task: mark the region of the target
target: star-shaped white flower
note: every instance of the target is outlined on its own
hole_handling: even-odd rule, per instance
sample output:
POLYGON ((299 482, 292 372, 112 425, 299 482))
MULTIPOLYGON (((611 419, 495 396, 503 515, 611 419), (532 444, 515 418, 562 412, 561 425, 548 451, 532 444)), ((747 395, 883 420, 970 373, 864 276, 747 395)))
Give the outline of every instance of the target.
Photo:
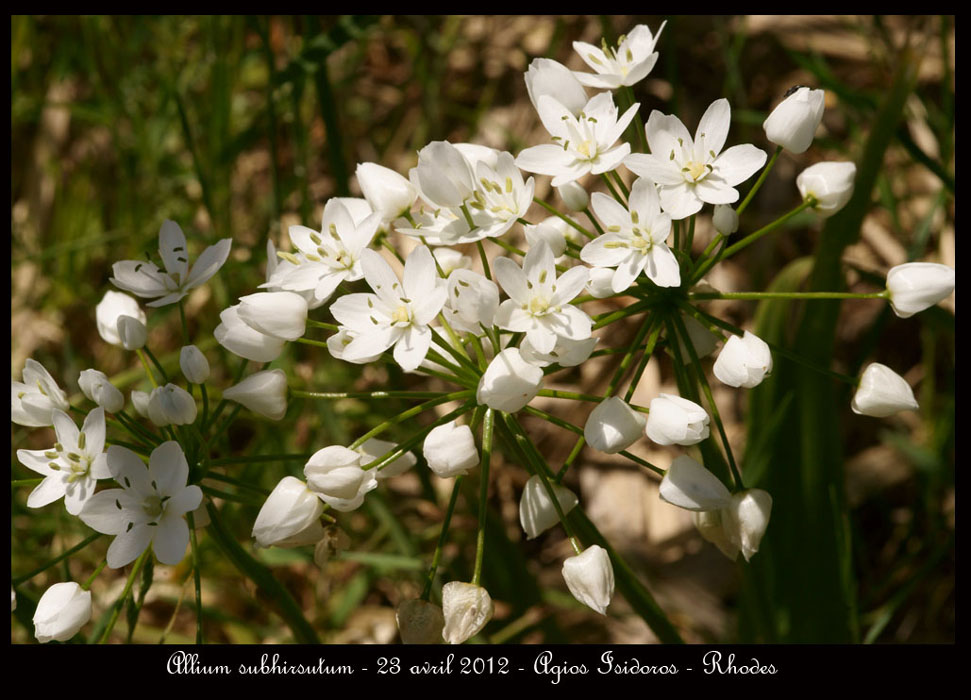
POLYGON ((158 298, 148 303, 148 307, 159 307, 177 302, 188 294, 190 290, 207 282, 224 264, 229 254, 232 241, 227 238, 205 249, 190 269, 185 235, 177 223, 167 219, 162 225, 159 236, 159 254, 165 266, 164 271, 151 262, 131 260, 116 262, 112 267, 113 276, 110 281, 121 289, 144 298, 158 298))
POLYGON ((579 41, 573 43, 574 49, 595 73, 593 74, 576 71, 573 73, 582 84, 592 88, 614 89, 621 86, 632 86, 647 76, 655 65, 659 54, 653 50, 666 24, 665 20, 654 36, 647 25, 638 25, 627 35, 620 37, 616 48, 608 47, 604 41, 601 48, 579 41))
POLYGON ((111 477, 104 451, 106 428, 104 409, 100 406, 87 415, 80 431, 70 417, 61 410, 54 409, 52 415, 57 442, 51 450, 17 450, 17 459, 26 467, 44 476, 44 480, 32 491, 27 500, 28 507, 37 508, 47 505, 63 497, 67 511, 74 516, 80 513, 85 503, 93 496, 97 480, 111 477))
POLYGON ((653 182, 640 177, 632 186, 627 210, 612 198, 600 193, 593 193, 591 200, 593 209, 604 225, 606 233, 586 244, 580 254, 582 260, 596 267, 616 267, 610 284, 614 293, 619 293, 629 288, 642 270, 657 285, 663 287, 678 287, 681 283, 679 263, 665 242, 671 233, 671 217, 661 211, 657 190, 653 182))
POLYGON ((261 287, 270 287, 301 294, 312 292, 315 303, 321 303, 329 298, 341 282, 359 280, 364 276, 360 263, 361 253, 372 241, 382 220, 380 213, 373 213, 358 221, 353 216, 343 201, 334 198, 325 205, 320 233, 302 225, 289 226, 289 236, 299 254, 281 254, 288 265, 261 287))
POLYGON ((552 185, 558 187, 575 180, 588 173, 599 174, 614 170, 630 152, 630 145, 626 143, 613 147, 633 118, 640 104, 633 104, 618 120, 617 111, 610 93, 600 93, 588 102, 577 117, 558 100, 548 95, 540 95, 537 100, 539 115, 554 143, 530 147, 521 152, 516 159, 516 165, 526 171, 553 176, 552 185))
POLYGON ((53 424, 52 412, 56 409, 64 411, 70 410, 66 395, 43 365, 29 357, 22 372, 22 383, 11 379, 11 421, 20 425, 30 427, 38 427, 49 426, 53 424))
POLYGON ((750 144, 736 145, 722 152, 729 130, 731 118, 730 105, 726 99, 719 99, 712 103, 703 115, 693 140, 682 122, 677 117, 654 110, 649 117, 646 134, 651 154, 630 154, 623 162, 631 171, 656 183, 659 189, 661 206, 673 219, 680 220, 697 213, 704 204, 730 204, 739 200, 739 193, 734 187, 750 177, 763 166, 766 160, 766 153, 750 144))
POLYGON ((582 266, 572 267, 557 278, 553 254, 548 245, 541 241, 526 254, 522 268, 509 258, 497 258, 494 263, 495 278, 510 297, 500 305, 494 321, 498 327, 514 332, 525 332, 532 348, 539 353, 550 353, 555 347, 559 338, 581 340, 591 337, 591 317, 569 302, 583 290, 588 278, 588 269, 582 266))
POLYGON ((343 296, 331 306, 332 314, 342 326, 353 333, 355 337, 342 349, 342 356, 350 361, 379 354, 394 346, 393 357, 405 371, 414 371, 425 358, 432 339, 429 324, 441 310, 446 300, 446 288, 444 282, 438 277, 433 257, 428 247, 420 246, 411 253, 405 263, 402 282, 379 253, 369 250, 362 251, 361 262, 364 276, 374 293, 356 293, 343 296))
POLYGON ((115 536, 107 552, 107 565, 111 568, 120 568, 135 560, 150 546, 161 564, 176 565, 184 558, 189 541, 189 530, 184 515, 200 506, 203 491, 196 485, 187 485, 189 470, 185 455, 177 442, 167 441, 152 451, 148 468, 137 455, 123 446, 112 445, 107 451, 107 462, 111 475, 123 487, 99 492, 87 501, 79 516, 83 522, 96 531, 115 536))

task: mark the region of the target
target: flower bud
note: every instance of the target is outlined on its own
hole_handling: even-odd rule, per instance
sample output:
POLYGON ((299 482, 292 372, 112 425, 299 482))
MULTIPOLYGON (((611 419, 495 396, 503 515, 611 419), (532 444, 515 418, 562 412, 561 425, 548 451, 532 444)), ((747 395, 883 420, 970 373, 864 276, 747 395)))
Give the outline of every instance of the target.
POLYGON ((492 281, 473 271, 464 269, 453 270, 449 276, 447 286, 448 293, 446 305, 443 310, 448 320, 457 330, 481 334, 480 324, 487 327, 491 326, 499 305, 499 293, 497 285, 492 281))
POLYGON ((521 355, 528 363, 541 367, 545 367, 557 362, 561 367, 572 367, 580 364, 587 360, 593 351, 599 339, 594 337, 581 340, 573 340, 558 336, 556 344, 550 353, 540 353, 534 349, 528 338, 524 339, 520 347, 521 355))
POLYGON ((728 505, 732 495, 718 478, 698 462, 686 456, 679 456, 673 462, 663 478, 659 488, 659 495, 661 499, 671 504, 688 510, 701 511, 719 509, 728 505))
POLYGON ((336 510, 347 512, 357 508, 362 504, 366 494, 378 486, 374 469, 365 470, 361 468, 362 455, 345 447, 336 445, 326 447, 313 454, 305 466, 304 471, 309 488, 322 500, 336 510))
POLYGON ((53 411, 57 409, 67 412, 70 407, 66 395, 43 365, 28 357, 22 372, 22 382, 11 380, 11 421, 17 424, 28 427, 40 427, 53 425, 53 411))
POLYGON ((452 144, 446 141, 438 141, 430 143, 420 150, 418 156, 418 163, 414 171, 417 182, 423 196, 438 206, 451 207, 460 207, 472 193, 474 187, 472 170, 462 153, 452 144))
POLYGON ((416 599, 402 601, 396 612, 396 620, 403 644, 436 644, 442 641, 445 622, 443 613, 440 607, 424 600, 416 599))
POLYGON ((855 164, 851 162, 821 162, 806 168, 796 179, 797 186, 804 200, 811 196, 818 200, 814 208, 825 217, 833 215, 848 203, 853 193, 856 170, 855 164))
POLYGON ((564 560, 562 573, 570 591, 577 600, 604 615, 614 592, 614 575, 608 552, 598 545, 593 545, 579 554, 564 560))
POLYGON ((180 367, 183 374, 190 383, 197 384, 202 384, 206 382, 210 374, 210 366, 204 354, 194 345, 183 346, 180 352, 180 367))
MULTIPOLYGON (((539 476, 534 475, 527 481, 522 494, 519 506, 520 521, 528 539, 534 539, 542 533, 559 522, 559 516, 550 497, 539 476)), ((577 495, 562 485, 551 483, 552 489, 564 515, 568 514, 578 503, 577 495)))
POLYGON ((738 546, 732 543, 725 526, 728 516, 724 509, 704 511, 696 511, 692 513, 694 524, 704 539, 716 545, 722 553, 732 561, 736 560, 739 550, 738 546))
POLYGON ((305 299, 301 295, 287 291, 278 292, 261 292, 241 297, 238 312, 239 318, 254 330, 278 339, 292 341, 302 337, 305 333, 308 307, 305 299))
POLYGON ((197 416, 197 407, 191 395, 183 389, 171 383, 161 387, 157 387, 151 392, 147 407, 148 417, 155 425, 161 427, 171 425, 185 425, 192 424, 197 416))
POLYGON ((590 269, 589 274, 589 280, 586 289, 589 294, 597 298, 603 298, 611 296, 615 294, 612 287, 612 281, 615 271, 614 269, 603 267, 595 267, 590 269))
POLYGON ((455 421, 450 421, 431 430, 424 441, 423 454, 430 468, 439 476, 445 478, 465 474, 479 463, 479 456, 471 429, 468 425, 457 425, 455 421))
POLYGON ((92 609, 90 592, 83 590, 79 584, 72 582, 56 583, 46 590, 38 602, 33 619, 35 627, 35 636, 41 644, 52 640, 64 642, 71 638, 90 620, 92 609))
POLYGON ((239 315, 240 305, 236 305, 222 311, 220 315, 221 323, 215 328, 214 333, 217 342, 235 355, 256 362, 270 362, 276 359, 282 352, 286 341, 276 337, 268 335, 253 329, 242 320, 239 315))
POLYGON ((633 410, 627 403, 618 397, 612 396, 601 402, 590 414, 584 427, 584 436, 588 444, 595 449, 610 454, 619 452, 630 446, 642 435, 645 428, 646 418, 638 412, 633 410))
MULTIPOLYGON (((692 316, 682 313, 681 320, 684 325, 696 355, 700 358, 710 355, 715 349, 721 338, 692 316)), ((675 335, 682 358, 690 361, 691 355, 688 347, 680 333, 675 335)), ((669 355, 674 356, 669 345, 665 350, 669 355)), ((699 285, 694 291, 707 291, 699 285)))
POLYGON ((341 328, 338 332, 328 337, 326 341, 329 353, 336 359, 342 360, 356 364, 369 364, 379 358, 382 353, 364 357, 350 359, 344 356, 344 350, 356 336, 356 333, 345 328, 341 328))
POLYGON ((477 389, 477 403, 494 409, 511 413, 521 410, 537 395, 544 376, 542 369, 526 362, 517 348, 507 348, 499 353, 491 362, 480 380, 477 389))
POLYGON ((904 378, 883 364, 871 363, 862 374, 859 385, 851 403, 851 407, 854 413, 875 417, 886 417, 903 410, 915 410, 920 408, 911 388, 904 378))
POLYGON ((122 316, 130 316, 144 325, 146 321, 146 316, 135 299, 127 294, 108 290, 96 307, 96 323, 99 334, 106 343, 122 347, 122 340, 118 332, 118 319, 122 316))
MULTIPOLYGON (((772 498, 766 491, 758 489, 749 489, 733 495, 729 506, 725 509, 731 526, 729 533, 729 538, 732 544, 738 546, 747 562, 757 552, 762 538, 768 525, 772 506, 772 498)), ((723 519, 726 513, 722 513, 723 519)))
POLYGON ((712 220, 716 231, 724 236, 728 236, 737 231, 739 224, 739 218, 737 213, 731 205, 721 204, 715 205, 712 220))
POLYGON ((471 258, 454 249, 446 247, 436 247, 432 252, 435 259, 442 272, 445 279, 448 279, 453 272, 460 269, 467 270, 471 268, 471 258))
POLYGON ((288 475, 282 479, 273 490, 260 510, 253 527, 252 534, 259 547, 279 546, 284 547, 316 543, 324 534, 319 519, 323 509, 323 503, 307 486, 303 481, 288 475))
POLYGON ((825 98, 824 91, 820 89, 812 90, 804 85, 788 96, 773 110, 762 125, 769 141, 797 154, 805 152, 810 146, 823 115, 825 98))
POLYGON ((408 211, 417 198, 417 192, 409 180, 393 170, 375 163, 362 163, 357 166, 356 175, 363 195, 373 210, 381 215, 382 220, 391 221, 408 211))
POLYGON ((713 372, 718 379, 729 386, 751 388, 757 386, 772 369, 773 363, 769 347, 765 342, 749 331, 745 331, 743 336, 731 336, 723 347, 713 365, 713 372))
POLYGON ((652 400, 645 430, 647 437, 659 445, 671 445, 675 444, 686 446, 697 444, 709 436, 709 416, 700 405, 681 397, 662 393, 659 397, 652 400))
POLYGON ((531 248, 537 246, 541 241, 546 243, 550 248, 554 257, 558 258, 564 254, 567 246, 567 238, 564 230, 567 224, 557 217, 550 217, 536 224, 523 226, 527 242, 531 248))
POLYGON ((249 410, 274 420, 279 420, 283 418, 287 409, 287 381, 285 373, 279 369, 261 371, 251 375, 238 384, 224 391, 223 398, 234 401, 241 404, 249 410))
POLYGON ((146 392, 138 390, 133 390, 131 393, 131 401, 136 413, 142 417, 149 418, 148 407, 150 399, 150 394, 146 392))
POLYGON ((890 302, 894 312, 898 317, 907 318, 936 304, 949 296, 955 289, 955 270, 949 266, 933 263, 923 263, 919 262, 899 265, 892 268, 887 274, 887 289, 890 295, 890 302))
POLYGON ((586 91, 572 71, 562 64, 554 60, 545 58, 536 58, 529 64, 525 79, 528 95, 534 107, 538 110, 538 102, 541 95, 548 95, 554 98, 575 115, 579 114, 588 101, 586 91))
POLYGON ((588 207, 590 200, 589 194, 577 181, 572 181, 556 188, 566 207, 572 211, 577 212, 582 211, 588 207))
POLYGON ((442 636, 449 644, 461 644, 478 633, 493 616, 493 604, 488 592, 483 588, 470 583, 453 581, 445 584, 442 590, 442 604, 445 623, 442 636))
POLYGON ((134 317, 126 315, 118 316, 117 323, 117 334, 120 339, 122 346, 127 350, 133 351, 143 348, 147 340, 147 328, 144 322, 134 317))
POLYGON ((122 410, 124 403, 123 395, 110 381, 106 375, 98 370, 89 369, 81 372, 78 381, 82 393, 89 399, 105 409, 108 413, 116 413, 122 410))

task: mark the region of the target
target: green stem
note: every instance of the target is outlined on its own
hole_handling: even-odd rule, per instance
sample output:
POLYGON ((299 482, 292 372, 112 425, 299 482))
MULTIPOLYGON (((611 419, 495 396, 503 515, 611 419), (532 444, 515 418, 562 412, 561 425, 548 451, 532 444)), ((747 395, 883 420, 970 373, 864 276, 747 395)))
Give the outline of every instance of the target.
POLYGON ((96 578, 101 572, 107 564, 107 560, 105 558, 92 574, 85 582, 81 587, 83 591, 88 591, 96 578))
POLYGON ((488 495, 489 475, 493 439, 494 417, 494 412, 492 408, 488 408, 485 413, 483 422, 482 449, 479 478, 480 482, 479 513, 475 563, 471 584, 478 586, 480 581, 484 557, 485 532, 488 495))
POLYGON ((146 373, 153 387, 158 388, 158 384, 145 354, 142 349, 137 349, 136 352, 142 363, 146 373))
POLYGON ((340 330, 339 326, 334 324, 308 319, 306 322, 308 326, 316 327, 336 332, 340 330))
POLYGON ((652 356, 662 329, 662 324, 658 323, 654 328, 646 346, 640 362, 633 375, 624 399, 629 404, 642 376, 652 356))
POLYGON ((24 575, 12 579, 11 584, 13 586, 19 585, 39 574, 54 566, 63 560, 80 551, 93 542, 102 536, 102 533, 94 532, 78 544, 52 559, 46 562, 39 567, 24 575))
POLYGON ((183 339, 183 346, 188 345, 189 343, 189 335, 184 308, 184 300, 180 299, 178 303, 183 339))
POLYGON ((483 268, 484 274, 487 279, 492 280, 492 276, 487 255, 481 240, 475 242, 476 243, 480 258, 483 268))
POLYGON ((42 477, 40 478, 36 478, 13 480, 11 482, 11 486, 12 488, 24 486, 35 486, 41 483, 45 479, 42 477))
MULTIPOLYGON (((635 112, 634 121, 635 129, 638 135, 641 153, 647 153, 648 151, 646 140, 646 133, 642 119, 638 108, 635 112)), ((634 105, 635 101, 632 86, 624 86, 624 91, 629 105, 634 105)))
POLYGON ((103 644, 107 642, 124 604, 131 591, 135 579, 151 552, 151 548, 149 546, 138 558, 133 566, 121 595, 114 605, 111 616, 98 643, 103 644))
POLYGON ((558 217, 585 236, 591 239, 597 237, 592 233, 583 227, 572 218, 562 213, 554 207, 545 202, 537 197, 534 197, 533 201, 541 206, 554 215, 558 217))
POLYGON ((196 644, 204 644, 203 629, 203 611, 201 589, 201 575, 199 566, 198 547, 193 512, 188 512, 186 516, 190 534, 191 558, 193 569, 196 610, 196 644))
POLYGON ((688 299, 693 300, 727 299, 740 300, 791 299, 889 299, 889 292, 885 290, 877 293, 820 292, 746 292, 728 293, 724 292, 708 293, 688 293, 688 299))
POLYGON ((764 182, 783 149, 782 145, 777 147, 770 160, 763 170, 758 179, 736 210, 737 215, 740 217, 764 182))
POLYGON ((380 424, 357 439, 350 445, 349 449, 356 449, 369 439, 378 435, 394 425, 443 403, 450 401, 467 398, 473 395, 473 391, 469 389, 441 395, 435 398, 415 406, 380 424))
POLYGON ((626 208, 627 207, 627 203, 625 199, 623 199, 614 187, 606 173, 602 173, 601 177, 606 186, 616 201, 626 208))
POLYGON ((650 307, 653 303, 648 300, 641 300, 619 310, 598 315, 593 317, 594 322, 592 328, 595 330, 614 322, 642 311, 650 307))
POLYGON ((599 235, 603 235, 604 231, 600 224, 592 214, 589 209, 589 207, 584 208, 583 212, 587 217, 591 223, 596 229, 599 235))
MULTIPOLYGON (((537 395, 553 398, 574 400, 598 403, 602 402, 604 397, 562 390, 545 389, 541 389, 537 395)), ((638 405, 630 404, 631 409, 644 413, 649 413, 649 409, 638 405)))
POLYGON ((425 601, 429 600, 434 580, 441 558, 444 547, 446 541, 451 519, 454 512, 460 490, 460 485, 464 475, 460 474, 455 477, 451 494, 442 525, 437 544, 433 557, 420 598, 425 601))
POLYGON ((427 399, 441 396, 443 392, 435 391, 384 391, 362 392, 314 392, 298 390, 290 390, 290 396, 298 398, 327 399, 427 399))

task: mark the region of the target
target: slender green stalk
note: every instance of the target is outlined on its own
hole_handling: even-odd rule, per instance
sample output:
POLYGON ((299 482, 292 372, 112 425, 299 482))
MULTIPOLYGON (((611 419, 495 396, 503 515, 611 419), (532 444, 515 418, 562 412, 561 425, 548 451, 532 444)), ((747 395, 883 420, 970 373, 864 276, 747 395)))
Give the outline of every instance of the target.
POLYGON ((394 391, 350 392, 316 392, 297 390, 290 390, 290 396, 298 398, 334 399, 428 399, 441 396, 444 392, 434 391, 394 391))
POLYGON ((481 240, 475 242, 476 243, 480 258, 483 268, 484 274, 487 279, 492 280, 492 276, 487 255, 481 240))
POLYGON ((782 151, 783 148, 780 144, 776 149, 768 163, 763 170, 756 182, 747 194, 743 201, 736 210, 737 215, 741 215, 747 207, 766 179, 768 175, 782 151))
POLYGON ((136 352, 142 363, 146 373, 153 387, 158 388, 158 383, 152 371, 147 358, 142 349, 137 349, 136 352))
POLYGON ((131 591, 135 579, 147 559, 151 554, 151 547, 148 547, 138 558, 133 566, 121 595, 117 600, 114 605, 111 616, 98 643, 102 644, 106 643, 111 633, 124 604, 131 591))
POLYGON ((63 560, 80 551, 99 538, 102 537, 102 533, 94 532, 75 546, 69 549, 26 574, 22 575, 11 580, 11 585, 16 586, 25 582, 37 575, 56 565, 63 560))
POLYGON ((593 317, 594 322, 592 328, 595 330, 609 324, 640 312, 650 307, 653 303, 648 300, 643 300, 634 303, 617 311, 604 313, 593 317))
MULTIPOLYGON (((538 395, 553 398, 574 400, 597 403, 602 402, 604 397, 562 390, 542 389, 538 392, 538 395)), ((649 413, 649 409, 635 404, 630 404, 631 408, 637 411, 645 413, 649 413)))
POLYGON ((633 375, 624 399, 629 404, 642 376, 652 356, 662 329, 662 324, 658 323, 655 327, 649 338, 640 362, 633 375))
POLYGON ((541 206, 554 215, 558 217, 585 236, 592 239, 596 237, 592 232, 583 227, 572 218, 562 213, 554 207, 535 196, 533 201, 541 206))
POLYGON ((99 565, 88 579, 81 586, 82 590, 88 591, 95 580, 107 564, 107 560, 105 558, 99 565))
POLYGON ((627 202, 618 192, 613 185, 606 173, 601 174, 602 180, 616 201, 626 208, 627 202))
POLYGON ((434 580, 441 558, 443 549, 446 541, 451 519, 455 508, 460 490, 460 486, 464 475, 460 474, 455 477, 451 494, 433 557, 420 598, 420 600, 429 601, 434 580))
POLYGON ((795 300, 802 299, 885 299, 889 298, 889 292, 886 290, 876 293, 823 292, 742 292, 688 293, 688 299, 695 300, 727 299, 740 300, 791 299, 795 300))
POLYGON ((480 584, 484 555, 486 517, 488 497, 489 475, 493 439, 494 419, 494 412, 493 408, 487 408, 484 415, 482 439, 482 451, 479 476, 480 482, 479 513, 475 564, 471 583, 476 586, 480 584))
POLYGON ((179 299, 178 306, 181 324, 183 340, 183 346, 189 345, 189 335, 185 313, 184 306, 184 299, 179 299))
POLYGON ((40 478, 34 478, 14 480, 11 481, 11 487, 14 488, 24 486, 35 486, 41 483, 45 479, 42 477, 40 478))
POLYGON ((589 209, 589 207, 583 209, 583 212, 597 231, 599 235, 603 235, 604 231, 600 224, 592 214, 589 209))
MULTIPOLYGON (((227 399, 221 398, 207 424, 203 425, 202 429, 204 432, 211 429, 215 424, 225 407, 229 403, 227 399)), ((236 373, 233 383, 235 385, 239 382, 243 374, 248 363, 248 360, 242 359, 241 363, 236 373)))
POLYGON ((397 424, 443 403, 450 401, 468 398, 473 395, 473 391, 469 389, 442 395, 406 410, 394 417, 383 422, 360 437, 348 447, 353 450, 364 444, 367 440, 380 434, 392 426, 397 424))
POLYGON ((458 408, 433 422, 415 433, 410 437, 382 456, 369 463, 362 465, 362 469, 366 470, 375 469, 379 470, 398 459, 424 440, 427 434, 435 428, 472 411, 474 407, 474 403, 470 401, 463 404, 458 408))
MULTIPOLYGON (((237 479, 228 476, 217 472, 208 472, 205 476, 206 479, 218 481, 230 484, 238 488, 255 492, 263 495, 268 496, 270 492, 263 488, 247 482, 237 479)), ((304 461, 312 455, 304 455, 300 461, 304 461)))
POLYGON ((629 191, 619 174, 615 171, 612 171, 608 174, 613 177, 616 184, 623 196, 626 201, 629 197, 629 191))
POLYGON ((201 575, 199 566, 198 547, 193 512, 188 512, 186 516, 190 534, 190 540, 191 558, 193 570, 196 611, 196 644, 204 644, 203 627, 203 611, 201 589, 201 575))
POLYGON ((310 319, 307 319, 307 325, 324 329, 336 332, 340 330, 338 325, 318 321, 310 319))
MULTIPOLYGON (((648 151, 646 140, 646 132, 638 107, 635 111, 634 120, 634 126, 637 133, 640 147, 640 153, 647 153, 648 151)), ((624 86, 624 93, 628 101, 628 105, 632 106, 636 104, 632 86, 624 86)))

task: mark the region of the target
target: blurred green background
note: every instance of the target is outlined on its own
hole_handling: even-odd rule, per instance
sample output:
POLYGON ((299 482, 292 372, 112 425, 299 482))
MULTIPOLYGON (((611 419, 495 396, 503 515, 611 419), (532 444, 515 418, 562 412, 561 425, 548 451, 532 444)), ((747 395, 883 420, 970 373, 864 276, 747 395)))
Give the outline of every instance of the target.
MULTIPOLYGON (((233 237, 233 255, 218 275, 186 300, 190 330, 211 361, 214 385, 227 387, 240 363, 211 340, 219 312, 262 283, 268 237, 279 247, 292 223, 317 227, 324 203, 332 196, 360 194, 353 176, 357 162, 373 161, 405 173, 429 140, 473 141, 514 152, 546 140, 521 78, 531 58, 545 55, 584 70, 571 41, 608 42, 642 22, 655 31, 666 18, 653 74, 634 89, 645 122, 652 108, 678 115, 691 131, 712 100, 726 96, 733 106, 732 140, 768 149, 760 123, 792 84, 826 88, 827 111, 813 147, 803 155, 784 154, 742 221, 744 234, 798 204, 794 175, 818 160, 854 160, 858 166, 857 194, 848 209, 825 224, 807 214, 715 270, 708 280, 721 289, 881 289, 887 268, 912 259, 954 264, 954 22, 952 17, 792 16, 707 17, 581 16, 104 17, 14 16, 11 21, 11 372, 17 379, 27 356, 42 362, 72 395, 80 371, 93 366, 116 378, 124 390, 147 388, 134 357, 99 340, 93 308, 109 288, 110 264, 155 250, 162 220, 179 221, 195 254, 222 237, 233 237)), ((727 562, 683 523, 657 525, 656 500, 615 506, 628 527, 601 529, 632 563, 686 641, 953 642, 954 636, 954 298, 911 319, 897 319, 883 303, 762 304, 720 301, 711 311, 851 375, 872 360, 889 365, 916 385, 921 412, 879 421, 850 413, 850 392, 778 358, 773 379, 752 393, 715 392, 749 485, 767 488, 776 501, 763 548, 749 566, 727 562)), ((256 553, 297 601, 323 642, 394 641, 394 605, 419 593, 448 494, 421 468, 370 494, 363 508, 340 519, 351 546, 318 569, 309 551, 272 549, 256 553)), ((525 544, 515 510, 526 473, 508 461, 495 467, 485 582, 498 608, 482 639, 497 642, 650 642, 657 638, 617 595, 606 619, 573 601, 559 576, 565 546, 559 531, 525 544)), ((408 404, 349 400, 335 403, 292 401, 285 431, 244 411, 212 456, 305 453, 350 440, 408 404)), ((205 534, 200 537, 207 642, 291 642, 291 631, 205 534)), ((91 533, 59 506, 27 510, 27 488, 12 489, 12 577, 19 578, 91 533)), ((291 343, 278 362, 297 386, 333 391, 418 386, 417 378, 384 368, 341 364, 320 349, 291 343)), ((132 640, 192 642, 195 626, 188 560, 179 567, 157 567, 132 640)), ((226 472, 251 485, 223 505, 224 520, 250 552, 249 530, 266 494, 284 474, 301 475, 301 461, 237 465, 226 472)), ((86 579, 104 556, 104 540, 22 584, 11 640, 32 642, 31 605, 52 582, 86 579)), ((467 482, 443 560, 442 580, 468 580, 475 548, 474 479, 467 482)), ((616 476, 649 479, 585 451, 581 473, 567 479, 586 505, 616 476)), ((149 311, 150 348, 173 369, 181 342, 178 312, 168 307, 149 311)), ((12 428, 12 479, 33 475, 16 461, 15 449, 49 447, 50 432, 12 428)), ((120 594, 125 573, 106 570, 94 585, 96 620, 120 594)), ((533 422, 537 444, 554 460, 563 435, 533 422)), ((537 177, 537 196, 549 198, 549 178, 537 177)), ((671 381, 666 359, 657 370, 661 381, 671 381)), ((129 630, 119 623, 112 640, 124 641, 129 630)), ((579 371, 562 381, 591 382, 579 371)))

